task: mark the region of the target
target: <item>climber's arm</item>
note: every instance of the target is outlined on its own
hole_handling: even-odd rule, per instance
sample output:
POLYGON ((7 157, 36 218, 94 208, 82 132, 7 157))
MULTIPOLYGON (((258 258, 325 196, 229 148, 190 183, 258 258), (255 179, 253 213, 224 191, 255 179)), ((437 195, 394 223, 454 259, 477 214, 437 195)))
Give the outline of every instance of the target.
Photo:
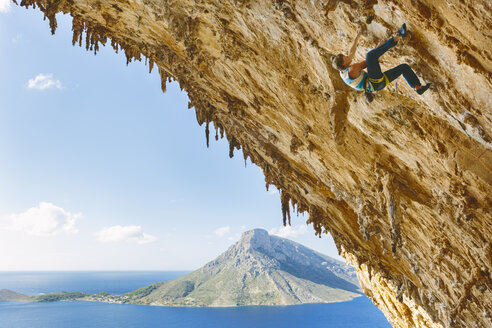
POLYGON ((362 30, 359 30, 357 35, 355 39, 349 52, 348 56, 344 56, 344 66, 347 67, 350 65, 356 53, 357 47, 359 40, 362 35, 362 30))
POLYGON ((354 64, 349 67, 349 77, 352 78, 357 78, 360 74, 362 70, 366 68, 367 65, 365 59, 364 61, 354 64))

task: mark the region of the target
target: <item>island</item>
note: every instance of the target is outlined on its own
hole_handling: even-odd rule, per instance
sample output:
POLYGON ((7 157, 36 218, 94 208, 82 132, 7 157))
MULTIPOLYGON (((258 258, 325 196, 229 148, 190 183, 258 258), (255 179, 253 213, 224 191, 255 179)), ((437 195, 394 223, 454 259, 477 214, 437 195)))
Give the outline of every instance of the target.
POLYGON ((264 229, 255 229, 243 233, 241 239, 215 259, 199 269, 174 280, 158 282, 125 294, 115 295, 104 292, 89 294, 78 292, 70 292, 54 293, 31 297, 31 301, 42 302, 77 300, 93 301, 125 304, 137 304, 161 306, 191 306, 224 307, 254 305, 290 305, 310 303, 324 303, 348 301, 362 295, 354 269, 342 262, 312 250, 291 240, 271 235, 264 229))

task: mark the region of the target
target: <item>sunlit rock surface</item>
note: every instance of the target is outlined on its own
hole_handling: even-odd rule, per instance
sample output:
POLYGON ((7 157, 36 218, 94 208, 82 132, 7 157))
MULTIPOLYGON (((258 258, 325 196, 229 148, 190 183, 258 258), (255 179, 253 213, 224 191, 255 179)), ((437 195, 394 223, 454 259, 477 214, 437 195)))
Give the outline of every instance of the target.
POLYGON ((45 13, 55 32, 57 11, 73 15, 74 41, 96 52, 100 43, 111 43, 115 50, 123 49, 129 61, 148 59, 150 68, 158 66, 164 91, 167 79, 176 79, 188 93, 199 124, 205 124, 207 137, 212 121, 218 135, 225 135, 231 144, 230 156, 238 148, 264 171, 267 187, 270 183, 281 189, 282 209, 287 221, 289 204, 308 213, 317 233, 331 232, 342 255, 355 266, 364 291, 385 314, 395 327, 492 327, 492 244, 492 150, 492 4, 489 0, 303 1, 79 0, 37 1, 28 0, 18 3, 24 6, 34 5, 45 13), (423 80, 434 82, 434 88, 423 96, 418 95, 400 78, 398 99, 392 85, 368 106, 361 95, 349 89, 329 63, 330 56, 349 48, 360 22, 368 23, 366 37, 360 44, 356 60, 362 60, 366 52, 406 21, 412 37, 381 57, 382 68, 387 69, 404 62, 409 63, 423 80))

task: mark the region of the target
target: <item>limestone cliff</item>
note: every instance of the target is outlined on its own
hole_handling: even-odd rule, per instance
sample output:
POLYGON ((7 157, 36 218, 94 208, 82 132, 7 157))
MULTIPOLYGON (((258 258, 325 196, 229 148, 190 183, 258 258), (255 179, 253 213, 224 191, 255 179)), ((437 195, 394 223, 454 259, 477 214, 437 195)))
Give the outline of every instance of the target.
POLYGON ((288 219, 290 205, 307 213, 318 234, 331 232, 342 255, 355 266, 364 292, 380 307, 393 325, 400 327, 492 327, 492 223, 492 138, 492 3, 488 0, 373 0, 369 1, 329 0, 268 0, 24 0, 19 3, 27 7, 33 5, 45 13, 54 33, 57 11, 73 15, 74 44, 84 42, 87 49, 97 52, 99 45, 110 41, 115 50, 123 49, 128 59, 148 60, 150 69, 157 64, 164 91, 167 79, 176 79, 188 93, 199 124, 204 124, 208 143, 209 123, 230 141, 230 157, 237 148, 263 169, 267 186, 273 184, 280 188, 284 221, 288 219), (423 80, 435 82, 433 90, 420 97, 401 80, 399 98, 392 92, 385 91, 369 106, 361 96, 344 85, 336 71, 329 64, 330 55, 347 50, 360 22, 368 24, 366 38, 359 47, 357 60, 405 21, 412 32, 411 39, 397 46, 382 58, 383 69, 408 61, 423 80))

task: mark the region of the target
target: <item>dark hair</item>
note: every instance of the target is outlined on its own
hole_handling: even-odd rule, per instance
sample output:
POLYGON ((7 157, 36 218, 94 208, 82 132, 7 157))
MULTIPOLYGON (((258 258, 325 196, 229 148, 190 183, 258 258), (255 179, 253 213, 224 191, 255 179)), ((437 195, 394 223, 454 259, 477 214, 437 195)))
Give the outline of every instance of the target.
POLYGON ((339 54, 335 56, 334 56, 332 60, 332 66, 336 69, 340 71, 344 70, 345 69, 344 65, 343 56, 344 58, 343 54, 339 54))

